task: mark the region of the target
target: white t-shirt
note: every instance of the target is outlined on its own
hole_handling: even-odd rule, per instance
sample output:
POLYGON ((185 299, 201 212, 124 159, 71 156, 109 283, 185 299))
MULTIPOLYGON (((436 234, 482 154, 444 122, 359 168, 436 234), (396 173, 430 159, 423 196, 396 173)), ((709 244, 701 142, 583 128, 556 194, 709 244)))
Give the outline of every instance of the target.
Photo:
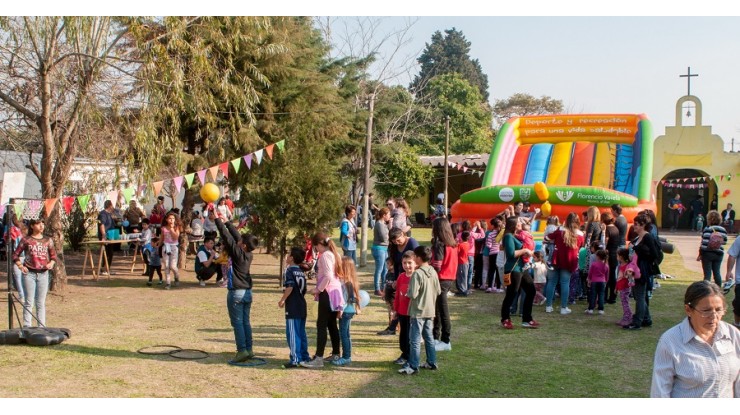
POLYGON ((729 255, 736 258, 735 273, 735 282, 740 284, 740 258, 738 258, 740 255, 740 237, 738 237, 733 243, 728 252, 729 255))

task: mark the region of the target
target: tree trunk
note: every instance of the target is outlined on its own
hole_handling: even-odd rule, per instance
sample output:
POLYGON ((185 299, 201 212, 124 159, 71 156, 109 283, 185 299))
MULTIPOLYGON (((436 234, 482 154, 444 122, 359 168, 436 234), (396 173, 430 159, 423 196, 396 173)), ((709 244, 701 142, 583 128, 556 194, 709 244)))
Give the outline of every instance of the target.
POLYGON ((52 236, 58 259, 55 264, 50 290, 53 291, 62 291, 66 288, 67 282, 67 275, 64 254, 64 232, 60 210, 61 209, 53 209, 50 215, 45 222, 48 233, 52 236))

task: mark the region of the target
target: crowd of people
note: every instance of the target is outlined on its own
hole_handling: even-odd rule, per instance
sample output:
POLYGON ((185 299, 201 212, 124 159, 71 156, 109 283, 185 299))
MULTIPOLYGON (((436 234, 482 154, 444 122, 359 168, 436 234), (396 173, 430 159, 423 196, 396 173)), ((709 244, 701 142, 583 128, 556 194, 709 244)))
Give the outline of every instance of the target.
MULTIPOLYGON (((559 297, 559 313, 566 316, 580 300, 587 315, 604 315, 619 295, 622 310, 616 323, 629 331, 652 326, 650 303, 663 256, 654 213, 646 209, 634 218, 631 229, 618 204, 602 214, 595 206, 580 214, 570 213, 562 224, 557 217, 548 217, 542 246, 537 246, 531 232, 532 221, 542 216, 538 208, 531 212, 527 203, 518 202, 490 220, 452 223, 443 215, 432 220, 432 236, 429 246, 422 246, 411 235, 408 206, 403 199, 387 199, 385 207, 374 209, 372 254, 375 259, 373 286, 375 295, 383 297, 389 308, 389 325, 378 335, 399 335, 398 373, 409 375, 418 373, 420 369, 438 370, 436 352, 451 351, 452 322, 448 302, 448 296, 468 297, 477 290, 488 293, 504 293, 500 314, 501 327, 514 330, 512 316, 520 315, 523 328, 536 329, 542 325, 534 318, 534 306, 544 306, 544 313, 553 313, 555 301, 559 297), (422 338, 426 354, 425 362, 420 361, 422 338)), ((320 368, 327 362, 342 367, 352 362, 351 320, 362 311, 356 267, 357 234, 356 207, 348 205, 340 225, 341 254, 328 233, 318 232, 305 247, 292 247, 283 279, 284 291, 277 305, 285 309, 286 333, 290 357, 284 368, 320 368), (315 354, 309 355, 306 331, 308 279, 314 274, 317 282, 312 294, 318 306, 315 354), (327 340, 331 340, 331 353, 325 358, 327 340)), ((182 238, 189 233, 204 240, 196 255, 195 274, 201 286, 213 276, 228 289, 226 302, 237 348, 232 363, 243 363, 254 357, 250 316, 252 297, 251 265, 258 238, 234 227, 232 210, 223 198, 216 206, 204 204, 203 215, 195 214, 189 227, 184 226, 176 209, 165 210, 161 198, 148 216, 133 202, 124 214, 128 234, 138 235, 146 260, 149 286, 156 270, 165 289, 178 285, 180 275, 177 264, 182 238), (220 252, 216 249, 215 236, 219 236, 220 252)), ((727 237, 721 213, 709 211, 698 251, 704 274, 702 285, 692 284, 685 297, 686 321, 662 336, 656 355, 652 394, 656 396, 690 396, 707 393, 686 372, 686 363, 676 360, 676 349, 709 347, 737 373, 737 332, 715 318, 724 315, 724 298, 718 286, 740 274, 740 239, 731 246, 725 279, 719 274, 727 237), (690 333, 700 344, 685 343, 690 333)), ((24 299, 24 326, 32 326, 32 310, 35 306, 39 325, 45 325, 45 299, 50 271, 57 257, 50 239, 44 235, 44 221, 29 221, 25 238, 17 219, 7 232, 15 247, 13 257, 16 285, 24 299)), ((115 237, 109 232, 117 226, 111 201, 106 201, 99 216, 98 237, 103 240, 115 237)), ((740 327, 740 305, 736 286, 734 307, 735 325, 740 327)), ((732 377, 732 373, 720 372, 717 377, 732 377)), ((105 246, 109 264, 113 255, 105 246)), ((719 393, 727 396, 726 386, 719 393)))

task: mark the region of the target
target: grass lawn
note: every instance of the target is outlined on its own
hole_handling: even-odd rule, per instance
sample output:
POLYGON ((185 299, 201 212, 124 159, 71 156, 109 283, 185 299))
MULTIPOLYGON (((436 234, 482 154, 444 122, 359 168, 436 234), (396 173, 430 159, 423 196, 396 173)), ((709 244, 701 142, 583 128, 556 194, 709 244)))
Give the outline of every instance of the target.
MULTIPOLYGON (((56 347, 0 346, 0 379, 14 379, 0 387, 0 397, 483 397, 646 397, 649 393, 653 355, 660 334, 683 319, 682 295, 687 284, 701 278, 685 270, 678 255, 667 255, 662 268, 677 279, 662 281, 651 303, 654 326, 635 332, 622 330, 613 323, 621 317, 621 305, 607 305, 605 316, 583 314, 584 304, 572 305, 573 315, 544 314, 544 306, 535 306, 534 316, 543 326, 536 330, 522 329, 514 319, 516 329, 508 332, 500 327, 499 318, 503 295, 478 292, 467 298, 450 298, 452 321, 452 351, 438 353, 440 370, 407 377, 396 374, 397 366, 391 363, 399 354, 397 336, 376 336, 388 321, 384 304, 374 295, 369 306, 352 321, 353 361, 350 367, 338 368, 328 365, 321 370, 281 369, 288 356, 282 310, 276 306, 280 295, 277 259, 258 253, 252 268, 255 281, 252 320, 255 352, 268 364, 248 368, 226 365, 234 353, 233 334, 225 307, 226 290, 210 284, 205 288, 199 287, 192 272, 192 256, 187 271, 182 271, 180 287, 167 291, 157 287, 146 287, 141 272, 126 273, 129 258, 115 257, 112 279, 79 279, 83 256, 67 253, 66 260, 71 277, 67 291, 51 294, 47 300, 47 322, 49 326, 71 328, 72 338, 56 347), (139 348, 163 344, 207 351, 210 357, 200 360, 180 360, 167 356, 149 356, 136 353, 139 348)), ((308 321, 309 352, 314 353, 316 304, 309 300, 308 321)), ((369 265, 361 270, 362 287, 372 293, 372 255, 368 255, 369 265)), ((430 229, 414 229, 414 236, 422 243, 429 243, 430 229)), ((7 318, 1 318, 0 329, 7 329, 7 318)), ((6 314, 7 303, 4 297, 0 312, 6 314)))

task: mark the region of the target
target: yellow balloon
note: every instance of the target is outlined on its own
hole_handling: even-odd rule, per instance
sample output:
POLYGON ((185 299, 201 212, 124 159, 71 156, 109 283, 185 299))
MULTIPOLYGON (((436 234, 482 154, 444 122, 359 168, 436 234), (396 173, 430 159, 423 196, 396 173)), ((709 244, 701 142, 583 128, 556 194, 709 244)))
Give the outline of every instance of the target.
POLYGON ((548 200, 549 196, 549 191, 545 183, 543 182, 536 182, 534 185, 534 190, 537 196, 540 200, 544 201, 548 200))
POLYGON ((207 203, 213 203, 217 201, 220 196, 220 192, 219 187, 212 183, 207 183, 200 189, 200 195, 202 200, 207 203))
POLYGON ((541 213, 543 217, 548 217, 550 216, 552 212, 552 208, 551 204, 547 201, 545 201, 541 206, 541 213))

